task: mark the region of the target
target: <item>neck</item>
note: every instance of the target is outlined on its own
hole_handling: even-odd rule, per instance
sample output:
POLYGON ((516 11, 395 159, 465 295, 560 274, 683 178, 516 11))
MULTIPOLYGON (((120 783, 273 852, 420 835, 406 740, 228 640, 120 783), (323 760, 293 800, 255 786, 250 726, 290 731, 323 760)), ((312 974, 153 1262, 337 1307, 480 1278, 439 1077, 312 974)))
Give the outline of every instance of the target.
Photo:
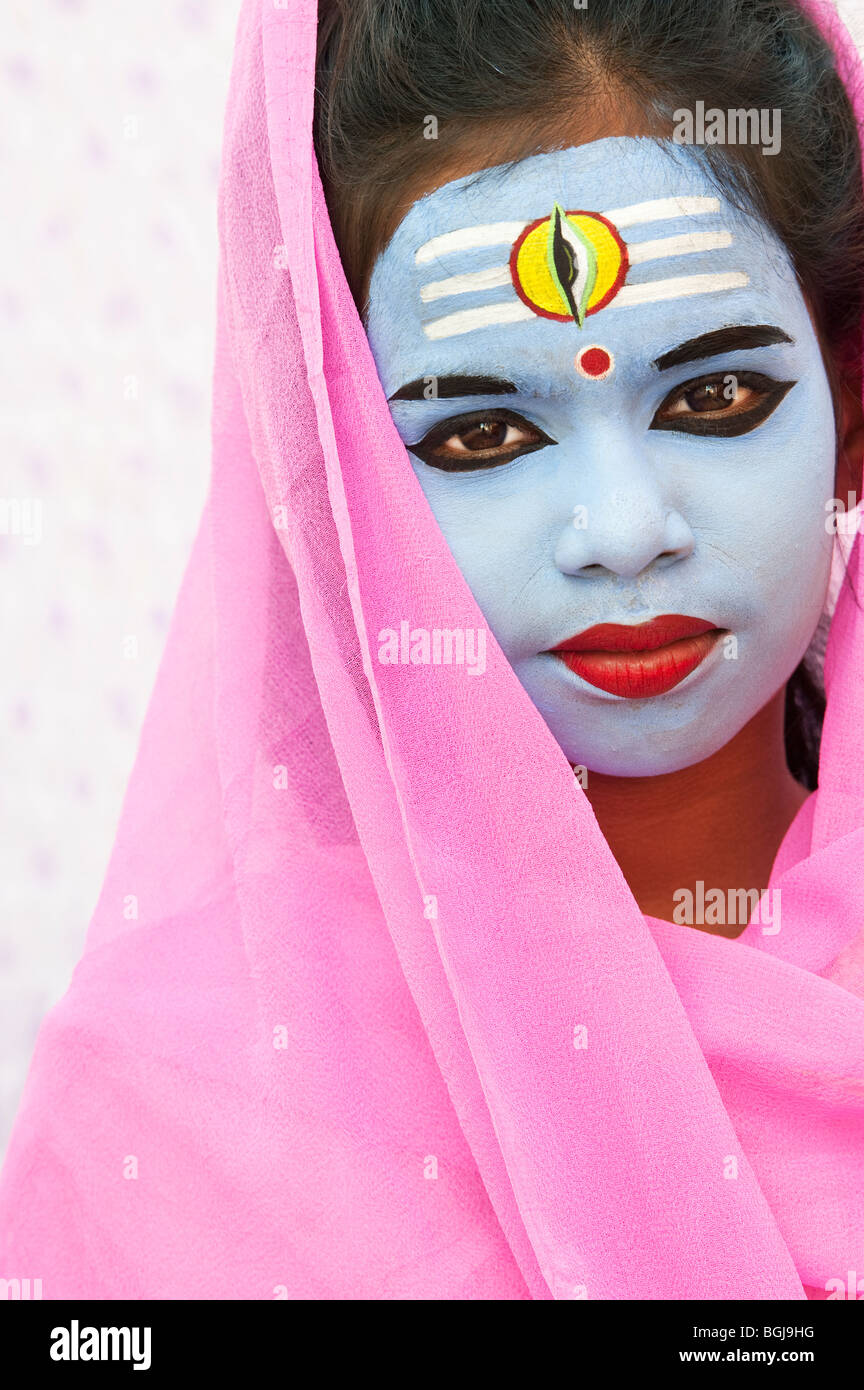
MULTIPOLYGON (((787 769, 784 739, 785 687, 724 747, 703 762, 675 772, 651 777, 622 778, 589 772, 585 790, 599 824, 642 912, 672 921, 679 889, 696 893, 699 880, 708 890, 766 889, 779 844, 808 794, 787 769)), ((747 922, 698 925, 703 930, 731 937, 740 935, 747 922)))

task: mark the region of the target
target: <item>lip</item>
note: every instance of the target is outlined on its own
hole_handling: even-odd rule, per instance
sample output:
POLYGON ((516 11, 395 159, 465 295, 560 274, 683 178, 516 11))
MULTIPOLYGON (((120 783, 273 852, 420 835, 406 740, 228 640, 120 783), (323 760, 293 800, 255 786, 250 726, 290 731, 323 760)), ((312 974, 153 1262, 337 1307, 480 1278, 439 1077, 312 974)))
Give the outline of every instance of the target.
POLYGON ((724 631, 708 621, 684 615, 670 614, 636 625, 598 624, 550 649, 573 672, 588 683, 611 694, 632 699, 656 696, 674 688, 704 661, 724 631))

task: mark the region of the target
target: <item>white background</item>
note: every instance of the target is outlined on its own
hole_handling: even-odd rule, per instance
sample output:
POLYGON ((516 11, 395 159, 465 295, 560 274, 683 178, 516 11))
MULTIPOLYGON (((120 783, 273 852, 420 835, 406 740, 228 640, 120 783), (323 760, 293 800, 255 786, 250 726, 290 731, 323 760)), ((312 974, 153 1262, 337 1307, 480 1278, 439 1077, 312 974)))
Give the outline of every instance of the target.
MULTIPOLYGON (((209 420, 216 272, 215 196, 222 122, 239 0, 4 0, 0 42, 0 387, 0 496, 41 502, 42 540, 0 534, 0 622, 4 655, 0 691, 0 1154, 5 1147, 40 1020, 67 987, 105 872, 119 809, 179 583, 204 500, 209 470, 209 420)), ((839 9, 864 51, 864 0, 840 0, 839 9)))

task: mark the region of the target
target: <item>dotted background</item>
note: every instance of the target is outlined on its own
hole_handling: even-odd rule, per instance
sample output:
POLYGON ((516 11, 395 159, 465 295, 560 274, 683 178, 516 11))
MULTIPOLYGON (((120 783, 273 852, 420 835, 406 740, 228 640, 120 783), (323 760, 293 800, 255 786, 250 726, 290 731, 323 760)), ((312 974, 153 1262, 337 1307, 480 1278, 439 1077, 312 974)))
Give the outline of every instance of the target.
MULTIPOLYGON (((105 872, 123 794, 178 588, 204 500, 209 470, 209 423, 216 272, 216 186, 222 122, 239 0, 148 0, 143 5, 104 0, 4 0, 0 30, 0 184, 6 194, 0 228, 0 357, 4 403, 0 425, 0 500, 15 501, 0 532, 0 627, 4 643, 0 695, 0 756, 4 775, 0 811, 0 1154, 5 1147, 40 1021, 68 985, 105 872)), ((864 0, 841 0, 840 10, 864 50, 864 0)))
POLYGON ((0 688, 0 1078, 0 1153, 5 1148, 39 1023, 68 985, 107 866, 120 806, 180 581, 207 490, 216 274, 216 189, 222 125, 239 0, 151 0, 119 5, 116 0, 4 0, 0 30, 0 184, 5 194, 0 225, 1 498, 27 504, 0 524, 0 627, 4 644, 0 688))

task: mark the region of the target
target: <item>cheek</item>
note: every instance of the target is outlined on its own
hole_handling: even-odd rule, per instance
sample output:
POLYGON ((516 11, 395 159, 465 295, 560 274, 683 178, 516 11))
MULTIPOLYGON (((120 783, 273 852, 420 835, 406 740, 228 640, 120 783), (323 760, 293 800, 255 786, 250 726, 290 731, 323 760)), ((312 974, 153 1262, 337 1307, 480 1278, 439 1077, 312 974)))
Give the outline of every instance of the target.
POLYGON ((534 477, 507 476, 492 473, 452 476, 415 463, 415 471, 437 523, 458 566, 501 647, 509 657, 513 644, 524 630, 526 615, 519 605, 519 596, 533 579, 532 593, 535 597, 538 571, 552 570, 549 543, 548 499, 534 477))
POLYGON ((741 465, 725 478, 726 486, 714 493, 715 517, 705 528, 711 544, 733 564, 742 588, 751 587, 753 605, 762 620, 800 629, 818 621, 827 588, 834 539, 827 524, 826 504, 834 492, 835 453, 833 419, 829 400, 814 399, 812 412, 799 418, 797 431, 758 445, 755 439, 741 465))

